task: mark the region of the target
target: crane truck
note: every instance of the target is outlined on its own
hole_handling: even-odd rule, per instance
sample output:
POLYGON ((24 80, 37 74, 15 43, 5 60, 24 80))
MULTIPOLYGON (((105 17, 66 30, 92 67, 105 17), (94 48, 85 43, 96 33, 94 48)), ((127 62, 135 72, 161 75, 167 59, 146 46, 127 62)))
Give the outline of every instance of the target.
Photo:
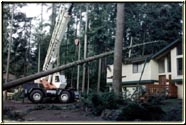
MULTIPOLYGON (((67 80, 64 74, 60 72, 58 72, 35 80, 32 82, 27 83, 23 85, 24 91, 23 89, 24 95, 24 97, 28 97, 29 100, 33 103, 41 103, 45 97, 53 97, 58 98, 60 102, 65 103, 67 103, 79 98, 79 94, 75 89, 67 87, 67 80)), ((59 16, 58 14, 58 19, 56 24, 55 25, 52 35, 47 52, 44 63, 43 67, 43 71, 49 70, 53 68, 54 68, 58 55, 59 48, 66 29, 71 16, 71 12, 73 7, 73 4, 71 4, 68 8, 62 7, 61 7, 59 16)))

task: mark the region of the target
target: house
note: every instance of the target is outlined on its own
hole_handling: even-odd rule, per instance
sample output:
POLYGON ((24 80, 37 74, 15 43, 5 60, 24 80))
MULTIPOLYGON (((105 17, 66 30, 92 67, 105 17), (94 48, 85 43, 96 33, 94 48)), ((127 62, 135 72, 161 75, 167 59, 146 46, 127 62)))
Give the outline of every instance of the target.
MULTIPOLYGON (((163 85, 172 85, 176 87, 177 89, 176 95, 177 97, 182 99, 183 97, 183 53, 182 44, 181 40, 176 40, 153 55, 149 55, 138 57, 125 59, 122 66, 122 92, 126 91, 127 89, 127 96, 131 96, 134 91, 136 90, 136 86, 139 85, 145 85, 145 86, 154 84, 163 85), (144 67, 144 71, 143 73, 143 69, 144 67)), ((110 89, 112 89, 113 66, 114 65, 109 65, 107 69, 107 85, 108 83, 110 89)))

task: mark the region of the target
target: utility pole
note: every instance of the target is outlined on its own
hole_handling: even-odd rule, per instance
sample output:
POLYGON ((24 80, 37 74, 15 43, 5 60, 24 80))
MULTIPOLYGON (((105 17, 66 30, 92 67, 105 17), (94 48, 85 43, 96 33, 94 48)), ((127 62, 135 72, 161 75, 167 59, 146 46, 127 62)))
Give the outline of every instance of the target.
MULTIPOLYGON (((5 84, 8 82, 9 78, 9 67, 10 63, 9 65, 10 61, 10 56, 11 48, 13 40, 12 38, 13 30, 13 24, 14 10, 15 5, 13 3, 12 5, 12 9, 11 22, 10 36, 9 46, 8 51, 7 61, 6 74, 5 84)), ((7 100, 7 91, 5 91, 4 100, 7 100)))
MULTIPOLYGON (((88 19, 88 3, 86 6, 86 15, 85 28, 84 42, 84 59, 88 58, 87 57, 87 33, 88 19)), ((85 78, 86 72, 86 64, 87 63, 83 64, 83 75, 82 88, 82 92, 85 92, 85 82, 86 76, 85 78)))

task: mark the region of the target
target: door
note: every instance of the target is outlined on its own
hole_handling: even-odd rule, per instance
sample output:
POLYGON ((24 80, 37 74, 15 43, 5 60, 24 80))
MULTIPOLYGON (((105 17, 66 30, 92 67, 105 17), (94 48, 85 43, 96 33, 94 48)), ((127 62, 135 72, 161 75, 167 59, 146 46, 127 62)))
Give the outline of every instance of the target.
POLYGON ((162 85, 166 85, 166 75, 160 75, 159 78, 159 84, 162 85))

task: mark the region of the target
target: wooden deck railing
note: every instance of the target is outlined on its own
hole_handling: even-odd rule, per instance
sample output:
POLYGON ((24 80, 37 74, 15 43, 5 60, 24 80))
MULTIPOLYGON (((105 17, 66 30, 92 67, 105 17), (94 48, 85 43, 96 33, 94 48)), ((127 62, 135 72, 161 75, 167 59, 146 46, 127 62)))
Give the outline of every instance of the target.
POLYGON ((164 85, 156 84, 158 85, 154 84, 147 84, 146 87, 147 87, 147 91, 148 95, 160 95, 172 98, 176 98, 177 96, 177 88, 174 84, 164 85))

